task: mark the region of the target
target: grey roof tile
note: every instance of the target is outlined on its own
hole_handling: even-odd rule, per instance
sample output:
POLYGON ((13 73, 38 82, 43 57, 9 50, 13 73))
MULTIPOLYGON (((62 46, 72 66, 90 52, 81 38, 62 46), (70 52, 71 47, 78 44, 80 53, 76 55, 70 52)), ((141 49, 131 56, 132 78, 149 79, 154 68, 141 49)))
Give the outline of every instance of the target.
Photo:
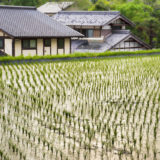
MULTIPOLYGON (((71 49, 75 52, 91 52, 95 53, 104 52, 111 49, 116 45, 122 41, 127 39, 131 37, 132 38, 133 38, 144 46, 149 49, 150 48, 152 47, 148 45, 144 42, 131 33, 130 30, 115 30, 117 31, 113 31, 113 32, 110 36, 106 37, 105 41, 103 43, 101 42, 97 42, 87 43, 89 44, 85 43, 84 43, 78 46, 77 44, 77 49, 73 48, 71 49)), ((79 44, 81 43, 79 42, 80 43, 76 42, 78 44, 79 44)))
POLYGON ((108 23, 113 22, 111 21, 117 18, 121 18, 129 24, 132 25, 134 25, 130 20, 125 17, 121 15, 119 11, 62 11, 60 12, 59 12, 55 15, 53 15, 53 19, 58 21, 62 23, 62 24, 69 25, 77 25, 96 26, 102 26, 108 23))
POLYGON ((14 37, 72 37, 83 36, 80 33, 66 26, 65 26, 58 22, 54 20, 53 20, 48 16, 36 10, 36 8, 32 7, 22 7, 4 6, 0 6, 0 29, 13 36, 14 37))

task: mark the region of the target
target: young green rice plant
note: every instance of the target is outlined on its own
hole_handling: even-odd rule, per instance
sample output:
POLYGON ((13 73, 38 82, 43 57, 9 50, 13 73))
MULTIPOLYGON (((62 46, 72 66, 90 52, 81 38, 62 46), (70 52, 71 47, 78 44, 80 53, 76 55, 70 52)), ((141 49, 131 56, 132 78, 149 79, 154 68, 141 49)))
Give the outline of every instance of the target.
POLYGON ((10 139, 14 144, 14 148, 16 159, 48 159, 95 159, 123 159, 151 159, 158 158, 159 149, 155 147, 159 145, 159 115, 158 98, 160 93, 158 85, 160 82, 159 78, 160 74, 159 57, 145 57, 141 58, 131 58, 103 60, 67 62, 43 63, 12 65, 4 65, 0 66, 0 73, 2 80, 0 77, 0 106, 0 131, 0 141, 4 150, 2 154, 10 158, 14 156, 12 152, 8 152, 8 146, 4 143, 10 139), (132 153, 131 156, 124 154, 113 154, 116 148, 132 153))

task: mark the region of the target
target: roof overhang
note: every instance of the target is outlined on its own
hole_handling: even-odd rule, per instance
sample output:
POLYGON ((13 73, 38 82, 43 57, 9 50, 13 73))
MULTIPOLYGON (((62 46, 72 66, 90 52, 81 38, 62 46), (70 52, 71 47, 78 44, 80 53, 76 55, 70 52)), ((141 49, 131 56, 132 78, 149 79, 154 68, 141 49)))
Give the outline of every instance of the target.
POLYGON ((46 38, 69 38, 76 37, 81 38, 79 37, 84 37, 84 35, 80 35, 82 36, 17 36, 13 38, 21 39, 26 38, 26 39, 29 38, 33 38, 37 39, 40 38, 38 39, 43 38, 41 39, 46 38))
POLYGON ((0 8, 4 8, 13 9, 21 9, 25 10, 23 9, 32 10, 37 10, 37 8, 36 7, 28 6, 20 6, 6 5, 0 5, 0 8))
POLYGON ((4 30, 0 28, 0 32, 1 31, 8 35, 9 37, 14 38, 14 36, 4 30))
POLYGON ((102 25, 108 25, 119 19, 122 19, 124 22, 133 27, 136 26, 134 25, 136 24, 131 21, 126 17, 120 14, 118 15, 117 16, 106 23, 102 25))
POLYGON ((148 49, 152 49, 152 47, 140 39, 136 36, 131 33, 130 34, 115 44, 108 49, 108 50, 112 49, 118 44, 130 38, 132 38, 139 43, 144 46, 148 49))

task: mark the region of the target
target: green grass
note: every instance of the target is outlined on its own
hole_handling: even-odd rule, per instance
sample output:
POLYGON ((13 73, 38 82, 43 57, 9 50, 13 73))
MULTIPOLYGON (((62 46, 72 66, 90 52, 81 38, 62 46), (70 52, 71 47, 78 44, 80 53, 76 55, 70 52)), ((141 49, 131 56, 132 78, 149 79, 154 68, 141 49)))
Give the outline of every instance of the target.
POLYGON ((112 52, 108 51, 103 53, 77 53, 65 55, 54 55, 38 56, 25 56, 27 57, 21 56, 14 57, 10 56, 0 57, 0 61, 4 61, 17 60, 28 60, 45 59, 64 58, 81 57, 95 57, 106 56, 110 56, 127 55, 132 55, 150 53, 156 53, 160 52, 160 49, 155 49, 153 50, 149 50, 133 51, 126 51, 112 52))

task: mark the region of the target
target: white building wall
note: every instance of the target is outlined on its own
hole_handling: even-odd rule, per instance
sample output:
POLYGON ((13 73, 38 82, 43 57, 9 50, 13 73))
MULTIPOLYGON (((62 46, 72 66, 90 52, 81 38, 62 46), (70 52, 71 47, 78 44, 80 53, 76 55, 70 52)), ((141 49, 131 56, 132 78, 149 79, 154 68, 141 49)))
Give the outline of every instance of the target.
POLYGON ((64 49, 58 49, 58 53, 59 55, 63 55, 64 53, 64 49))
POLYGON ((12 56, 12 39, 6 39, 4 40, 5 42, 4 41, 5 47, 4 45, 5 49, 4 48, 5 51, 4 52, 11 56, 12 56))
POLYGON ((137 42, 126 42, 124 41, 118 44, 112 49, 110 50, 113 51, 132 51, 143 50, 146 48, 142 47, 142 45, 137 42))
POLYGON ((37 39, 37 55, 39 56, 43 56, 43 39, 37 39))
POLYGON ((70 54, 71 50, 70 52, 70 40, 71 39, 67 38, 65 40, 65 54, 70 54))
POLYGON ((102 29, 109 30, 107 29, 111 29, 111 26, 109 25, 106 25, 102 26, 102 29))
POLYGON ((36 50, 23 50, 23 56, 36 56, 36 50))
POLYGON ((22 55, 22 51, 21 40, 17 39, 15 41, 15 56, 19 56, 22 55))
POLYGON ((57 39, 51 39, 51 55, 57 55, 57 39))
POLYGON ((51 55, 51 47, 44 47, 44 55, 51 55))
MULTIPOLYGON (((45 51, 46 49, 46 54, 44 55, 48 55, 52 54, 50 55, 65 54, 69 54, 71 53, 70 48, 70 38, 65 38, 64 41, 64 49, 58 49, 57 51, 57 40, 58 39, 54 38, 52 39, 51 40, 51 47, 52 48, 48 47, 43 48, 43 39, 37 39, 37 50, 35 49, 22 49, 22 40, 20 39, 15 39, 15 56, 22 56, 20 55, 27 56, 34 56, 36 55, 43 56, 44 49, 45 51), (58 54, 57 52, 58 50, 58 54)), ((8 55, 12 56, 12 39, 9 39, 7 36, 5 40, 5 44, 4 48, 5 47, 2 51, 6 52, 8 55)), ((4 33, 0 31, 0 35, 4 35, 4 33)))

